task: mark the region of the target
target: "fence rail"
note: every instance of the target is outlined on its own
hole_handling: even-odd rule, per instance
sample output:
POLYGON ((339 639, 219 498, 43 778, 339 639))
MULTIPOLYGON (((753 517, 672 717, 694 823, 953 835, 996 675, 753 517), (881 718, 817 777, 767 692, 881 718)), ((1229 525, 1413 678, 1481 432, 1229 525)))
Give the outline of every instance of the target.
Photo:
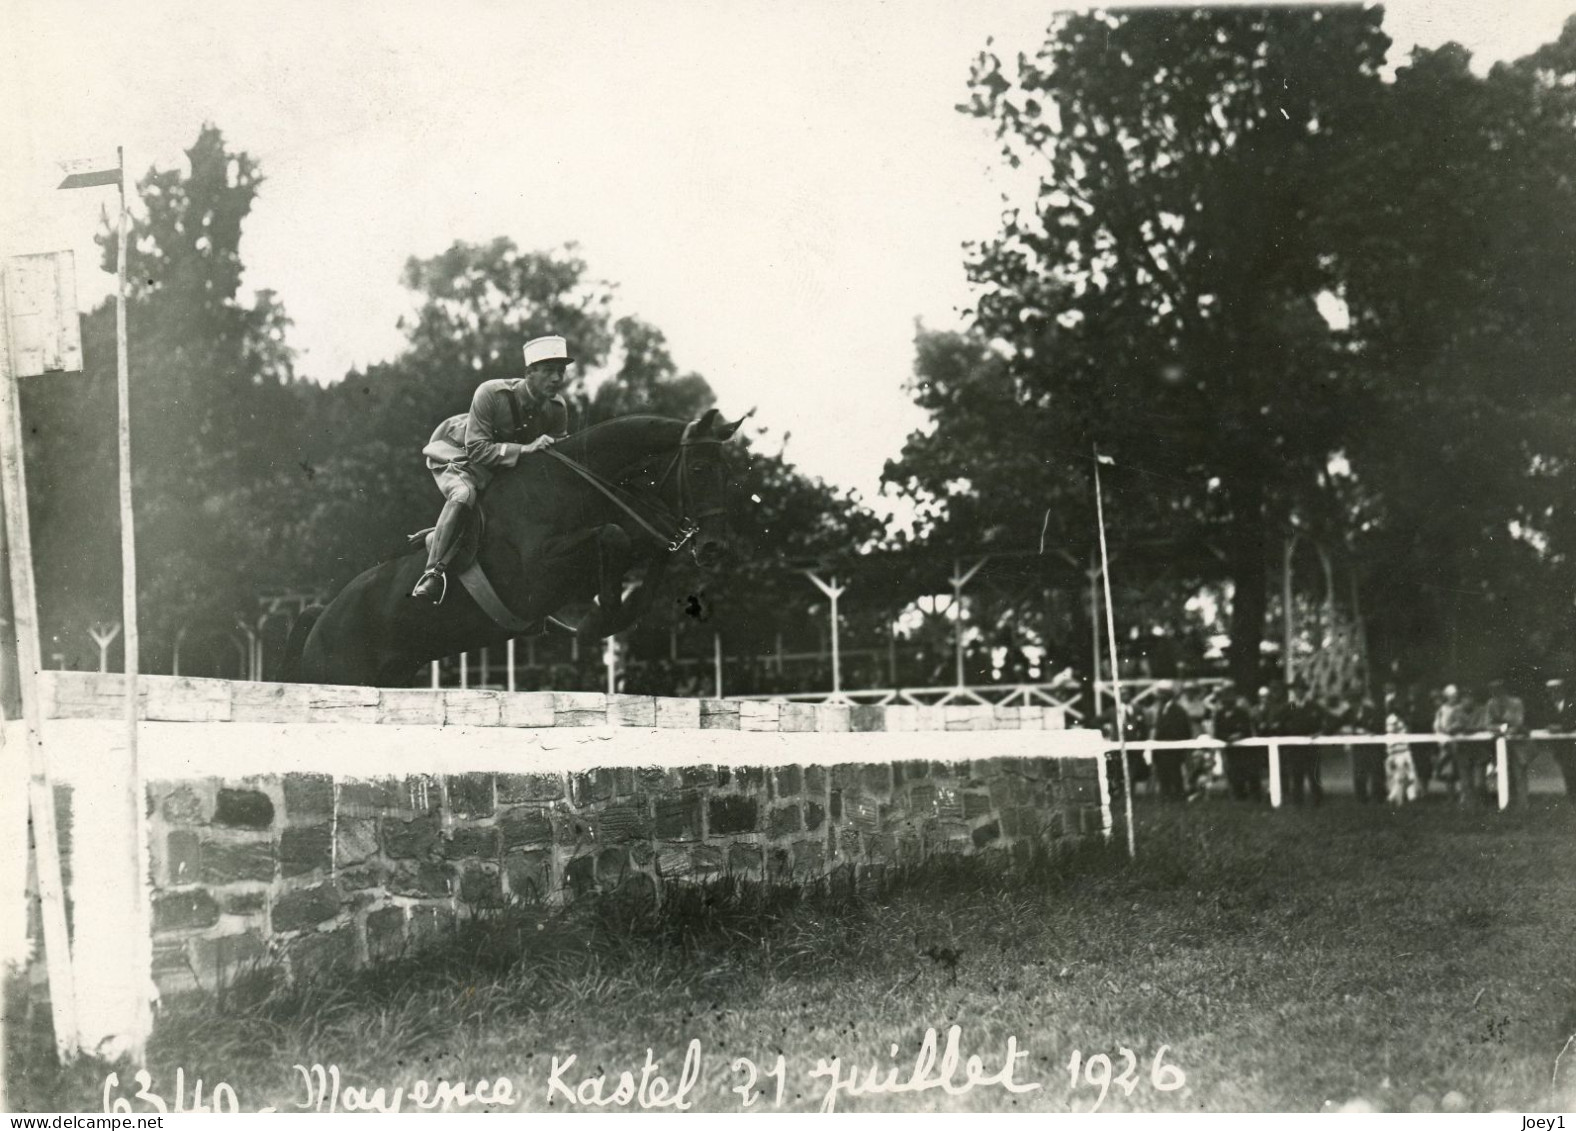
POLYGON ((762 693, 728 697, 745 701, 774 701, 808 703, 935 706, 966 704, 1004 706, 1049 706, 1063 710, 1070 718, 1081 719, 1084 713, 1075 705, 1082 690, 1076 684, 1058 683, 1003 683, 979 685, 885 688, 792 693, 762 693))
MULTIPOLYGON (((1430 743, 1445 746, 1476 742, 1493 742, 1496 747, 1497 807, 1502 810, 1510 806, 1509 746, 1512 742, 1535 741, 1576 742, 1576 735, 1545 730, 1535 730, 1523 735, 1505 735, 1494 731, 1466 734, 1408 733, 1376 735, 1350 734, 1323 736, 1256 736, 1228 742, 1204 734, 1188 740, 1136 740, 1125 743, 1125 750, 1151 753, 1156 750, 1175 750, 1264 748, 1268 750, 1270 799, 1272 807, 1279 808, 1282 804, 1280 748, 1286 746, 1308 746, 1407 745, 1415 743, 1430 743)), ((1119 752, 1124 745, 1109 740, 1107 752, 1119 752)))

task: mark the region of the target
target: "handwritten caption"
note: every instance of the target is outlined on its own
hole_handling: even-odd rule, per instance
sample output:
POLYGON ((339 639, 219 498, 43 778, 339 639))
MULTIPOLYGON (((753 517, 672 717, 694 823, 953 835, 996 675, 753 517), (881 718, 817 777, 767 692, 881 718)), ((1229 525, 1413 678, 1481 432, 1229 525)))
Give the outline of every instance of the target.
MULTIPOLYGON (((956 1098, 984 1088, 1018 1095, 1042 1090, 1043 1083, 1027 1078, 1027 1054, 1010 1035, 998 1057, 962 1053, 962 1027, 952 1025, 941 1038, 935 1028, 927 1029, 916 1055, 905 1061, 899 1045, 890 1044, 888 1062, 860 1064, 837 1056, 818 1058, 802 1085, 821 1112, 834 1112, 843 1099, 940 1091, 956 1098)), ((292 1066, 302 1090, 294 1110, 320 1112, 397 1112, 518 1107, 525 1094, 509 1076, 457 1082, 419 1080, 395 1087, 354 1085, 343 1080, 338 1065, 292 1066)), ((690 1110, 703 1077, 704 1053, 700 1039, 690 1040, 676 1078, 665 1074, 650 1048, 639 1068, 588 1075, 576 1071, 579 1055, 553 1056, 542 1099, 550 1107, 690 1110)), ((151 1073, 139 1070, 125 1086, 116 1073, 107 1074, 102 1089, 103 1113, 240 1113, 244 1106, 236 1088, 223 1080, 209 1086, 176 1068, 173 1094, 158 1091, 151 1073)), ((1099 1110, 1114 1085, 1128 1096, 1145 1083, 1156 1092, 1173 1092, 1187 1084, 1183 1069, 1165 1059, 1170 1046, 1161 1045, 1141 1073, 1137 1054, 1126 1048, 1086 1056, 1075 1049, 1067 1065, 1069 1094, 1098 1090, 1090 1110, 1099 1110)), ((780 1054, 765 1065, 745 1056, 731 1060, 732 1091, 742 1109, 782 1106, 791 1083, 786 1056, 780 1054)), ((261 1107, 258 1112, 276 1112, 278 1107, 261 1107)))

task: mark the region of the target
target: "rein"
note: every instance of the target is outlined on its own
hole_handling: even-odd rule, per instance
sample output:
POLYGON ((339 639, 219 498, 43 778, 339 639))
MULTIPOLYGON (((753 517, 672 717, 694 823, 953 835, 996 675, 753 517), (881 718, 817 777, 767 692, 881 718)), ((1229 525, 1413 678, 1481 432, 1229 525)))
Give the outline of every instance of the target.
POLYGON ((690 438, 696 422, 687 423, 680 440, 679 449, 656 486, 659 492, 677 467, 679 474, 679 507, 682 517, 677 519, 659 503, 645 502, 645 507, 659 523, 669 528, 670 533, 665 534, 635 508, 633 499, 615 483, 599 475, 554 447, 545 448, 545 452, 569 468, 599 491, 671 553, 680 550, 699 530, 699 520, 721 513, 722 508, 713 508, 692 518, 685 514, 687 495, 687 462, 684 457, 687 449, 694 444, 713 441, 697 441, 690 438))

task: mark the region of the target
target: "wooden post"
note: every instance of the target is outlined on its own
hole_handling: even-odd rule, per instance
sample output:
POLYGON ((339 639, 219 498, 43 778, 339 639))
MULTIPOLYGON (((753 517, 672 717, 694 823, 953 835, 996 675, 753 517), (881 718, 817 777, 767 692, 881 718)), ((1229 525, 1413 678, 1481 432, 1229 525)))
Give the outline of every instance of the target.
POLYGON ((833 577, 830 583, 824 582, 813 570, 804 570, 805 575, 829 598, 830 606, 829 618, 832 674, 832 701, 836 702, 842 700, 841 685, 840 634, 838 600, 847 587, 839 585, 837 577, 833 577))
POLYGON ((439 689, 441 685, 440 676, 440 662, 435 660, 430 663, 430 687, 435 690, 439 689))
POLYGON ((27 509, 22 426, 10 335, 10 317, 4 286, 0 286, 0 387, 0 477, 0 493, 4 506, 20 695, 29 762, 28 792, 32 819, 52 1017, 57 1053, 63 1061, 73 1060, 78 1052, 78 1021, 74 975, 66 917, 54 799, 43 742, 37 676, 41 667, 32 557, 27 509))
POLYGON ((714 657, 715 698, 723 698, 723 652, 720 634, 714 633, 714 657))
MULTIPOLYGON (((0 719, 18 719, 22 717, 20 675, 17 653, 17 633, 9 577, 10 546, 7 537, 3 499, 0 499, 0 719)), ((10 380, 9 371, 4 358, 0 356, 0 379, 10 380)), ((0 354, 4 354, 6 330, 0 325, 0 354)), ((0 438, 9 443, 10 430, 0 431, 0 438)), ((4 301, 0 298, 0 319, 4 316, 4 301)), ((0 420, 0 430, 5 428, 4 422, 0 420)))
POLYGON ((515 671, 516 659, 516 648, 515 639, 511 637, 506 643, 506 662, 507 666, 506 683, 506 689, 510 692, 516 691, 516 675, 515 671))
POLYGON ((1295 618, 1293 572, 1295 550, 1299 535, 1294 531, 1284 542, 1282 587, 1284 640, 1283 647, 1283 677, 1288 689, 1293 686, 1295 678, 1295 618))
POLYGON ((1091 705, 1097 722, 1101 710, 1102 646, 1100 638, 1100 582, 1101 572, 1098 562, 1098 546, 1091 554, 1091 565, 1086 571, 1090 586, 1091 645, 1092 669, 1091 692, 1091 705))
POLYGON ((137 880, 128 927, 132 940, 128 976, 137 980, 128 990, 136 994, 136 1016, 130 1019, 134 1031, 124 1034, 127 1053, 135 1063, 143 1064, 152 1024, 152 950, 151 893, 148 889, 150 854, 146 833, 145 792, 138 749, 140 642, 137 603, 137 582, 132 485, 129 388, 129 355, 127 317, 127 249, 129 218, 126 199, 124 149, 117 146, 119 210, 117 240, 116 344, 117 354, 118 450, 119 507, 121 535, 123 649, 124 653, 126 753, 125 803, 129 812, 128 830, 134 842, 127 847, 137 867, 137 880))
POLYGON ((120 635, 121 627, 118 623, 111 626, 95 623, 89 627, 89 633, 99 650, 99 673, 105 673, 109 672, 108 661, 109 649, 114 640, 120 635))
POLYGON ((1510 766, 1509 762, 1508 741, 1507 736, 1501 735, 1496 739, 1497 794, 1499 810, 1505 810, 1510 806, 1511 800, 1510 766))
POLYGON ((981 558, 966 573, 962 571, 961 563, 955 559, 953 576, 949 579, 953 589, 955 663, 955 686, 960 689, 965 686, 962 594, 963 589, 985 563, 986 559, 981 558))
POLYGON ((1277 742, 1272 741, 1268 746, 1269 791, 1272 808, 1280 808, 1282 804, 1282 792, 1280 747, 1277 742))
POLYGON ((1097 521, 1112 676, 1111 685, 1116 714, 1119 754, 1123 771, 1125 816, 1127 829, 1127 845, 1130 858, 1136 856, 1136 844, 1132 805, 1132 783, 1126 756, 1126 716, 1121 691, 1120 668, 1114 623, 1114 610, 1111 591, 1109 561, 1103 513, 1103 501, 1100 479, 1100 456, 1095 450, 1094 479, 1097 507, 1097 521))

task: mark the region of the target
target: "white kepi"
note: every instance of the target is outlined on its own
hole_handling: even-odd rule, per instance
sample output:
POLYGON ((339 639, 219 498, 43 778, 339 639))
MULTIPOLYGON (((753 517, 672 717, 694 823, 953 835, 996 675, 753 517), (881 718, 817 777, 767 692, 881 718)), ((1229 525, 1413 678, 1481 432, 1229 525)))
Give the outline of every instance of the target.
POLYGON ((525 366, 528 368, 540 362, 554 360, 571 362, 575 359, 568 353, 566 340, 562 336, 550 335, 535 338, 525 343, 523 350, 525 366))

